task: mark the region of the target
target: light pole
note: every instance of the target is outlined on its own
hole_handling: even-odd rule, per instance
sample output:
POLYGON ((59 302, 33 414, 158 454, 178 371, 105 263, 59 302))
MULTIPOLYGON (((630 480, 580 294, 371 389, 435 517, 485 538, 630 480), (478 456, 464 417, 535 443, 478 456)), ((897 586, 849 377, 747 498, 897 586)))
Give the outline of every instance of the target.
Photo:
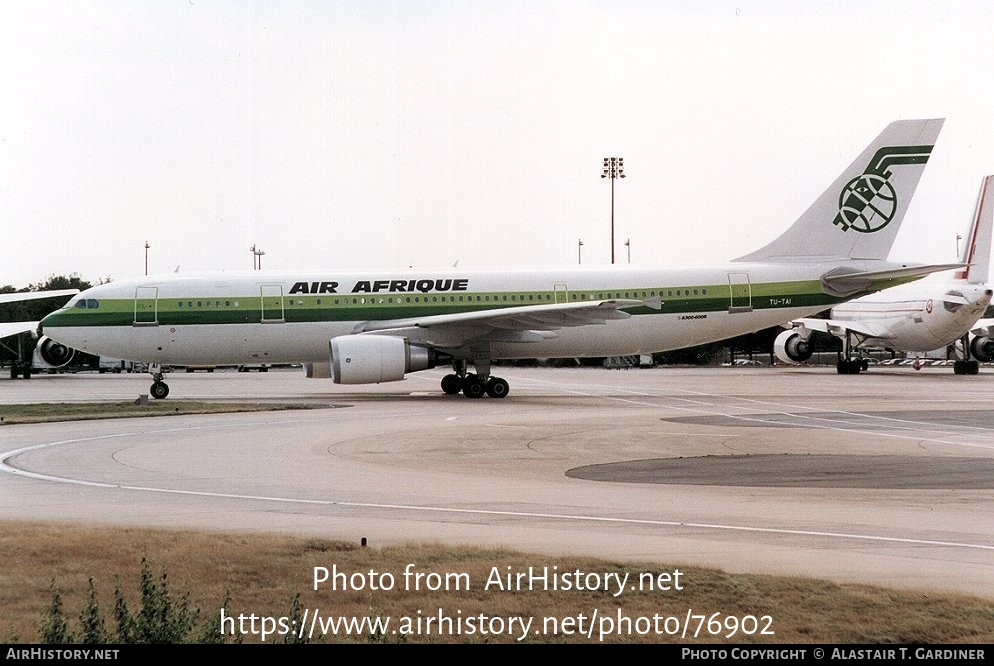
POLYGON ((144 246, 145 250, 145 274, 147 277, 148 273, 148 251, 150 247, 149 242, 148 244, 147 240, 144 246))
POLYGON ((617 178, 625 178, 623 167, 623 158, 617 157, 605 157, 603 160, 603 169, 602 178, 609 178, 611 181, 611 263, 615 264, 614 220, 614 183, 617 178))
POLYGON ((630 238, 626 240, 625 245, 627 249, 627 261, 630 265, 631 259, 630 242, 630 238))
POLYGON ((265 254, 264 250, 259 249, 258 250, 254 244, 249 248, 253 255, 253 270, 261 270, 261 256, 265 254))
POLYGON ((581 253, 583 243, 582 239, 578 239, 578 264, 582 264, 581 253))

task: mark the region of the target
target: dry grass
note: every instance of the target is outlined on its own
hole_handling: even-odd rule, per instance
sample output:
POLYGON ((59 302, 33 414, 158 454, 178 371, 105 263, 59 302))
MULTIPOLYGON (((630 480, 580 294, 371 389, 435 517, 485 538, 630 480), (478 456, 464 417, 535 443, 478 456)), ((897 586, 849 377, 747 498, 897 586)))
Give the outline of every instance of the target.
MULTIPOLYGON (((794 578, 731 574, 670 563, 625 564, 588 558, 564 558, 423 544, 381 549, 340 542, 282 536, 113 528, 10 522, 0 523, 0 550, 5 558, 0 580, 3 615, 0 636, 10 643, 36 643, 45 610, 51 603, 53 582, 74 625, 86 599, 88 578, 93 577, 101 610, 109 619, 116 587, 124 593, 132 610, 138 607, 139 582, 143 557, 154 574, 167 573, 172 595, 189 592, 192 603, 206 614, 217 612, 229 592, 228 615, 287 616, 297 593, 303 608, 319 610, 322 616, 389 616, 395 624, 403 618, 452 617, 535 617, 526 643, 599 643, 596 628, 592 638, 552 630, 542 626, 542 618, 590 617, 596 610, 600 618, 670 616, 685 618, 689 608, 694 615, 772 616, 774 636, 706 636, 682 639, 662 634, 607 636, 603 642, 772 643, 863 644, 867 643, 986 644, 994 643, 994 603, 990 599, 899 591, 794 578), (490 572, 522 571, 530 567, 557 566, 559 571, 638 573, 682 570, 683 591, 626 592, 617 597, 602 591, 507 591, 483 589, 490 572), (314 592, 311 578, 315 567, 336 568, 368 582, 370 571, 394 576, 395 590, 333 591, 328 583, 314 592), (438 591, 404 589, 403 571, 411 563, 419 573, 467 574, 470 589, 438 591)), ((517 636, 471 634, 465 631, 402 636, 394 633, 324 636, 311 642, 511 643, 517 636)), ((259 635, 244 635, 245 643, 261 642, 259 635)), ((266 642, 280 642, 282 637, 270 635, 266 642)))

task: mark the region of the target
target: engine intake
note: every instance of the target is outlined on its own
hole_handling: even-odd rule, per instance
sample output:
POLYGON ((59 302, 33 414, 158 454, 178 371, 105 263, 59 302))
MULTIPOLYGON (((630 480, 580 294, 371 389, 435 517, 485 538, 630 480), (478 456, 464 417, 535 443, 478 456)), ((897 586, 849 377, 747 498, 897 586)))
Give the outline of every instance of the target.
POLYGON ((786 330, 779 334, 775 340, 774 345, 774 352, 777 358, 786 363, 800 364, 811 358, 813 351, 810 341, 794 330, 786 330))
POLYGON ((984 362, 989 362, 994 361, 994 339, 987 336, 971 336, 970 343, 970 351, 972 356, 979 361, 984 362))
POLYGON ((77 350, 57 342, 43 335, 38 341, 36 348, 39 354, 44 361, 51 366, 57 368, 63 367, 71 363, 75 356, 77 350))
POLYGON ((406 373, 435 367, 436 357, 435 353, 427 348, 411 345, 406 338, 374 334, 338 336, 330 340, 331 374, 335 383, 344 384, 356 384, 377 383, 402 380, 406 373))

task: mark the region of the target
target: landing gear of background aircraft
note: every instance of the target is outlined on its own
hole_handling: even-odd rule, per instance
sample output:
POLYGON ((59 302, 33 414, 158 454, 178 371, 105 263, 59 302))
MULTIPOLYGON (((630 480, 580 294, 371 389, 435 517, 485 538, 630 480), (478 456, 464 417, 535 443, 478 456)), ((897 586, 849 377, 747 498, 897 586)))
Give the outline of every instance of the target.
POLYGON ((975 375, 979 374, 979 362, 972 359, 966 360, 958 360, 954 361, 954 374, 961 375, 975 375))
POLYGON ((853 351, 853 345, 851 337, 851 332, 847 332, 844 342, 844 357, 837 362, 837 373, 851 375, 858 374, 862 371, 866 371, 869 366, 868 360, 863 358, 853 351))
POLYGON ((164 374, 158 364, 152 366, 150 370, 153 379, 153 383, 150 389, 150 393, 154 399, 165 399, 169 393, 169 387, 163 380, 164 374))
POLYGON ((842 359, 837 362, 837 374, 858 374, 862 371, 868 369, 868 363, 866 360, 859 357, 852 357, 850 358, 842 359))
POLYGON ((978 360, 971 358, 971 349, 969 335, 964 335, 961 341, 964 359, 954 361, 954 374, 961 375, 978 375, 980 364, 978 360))

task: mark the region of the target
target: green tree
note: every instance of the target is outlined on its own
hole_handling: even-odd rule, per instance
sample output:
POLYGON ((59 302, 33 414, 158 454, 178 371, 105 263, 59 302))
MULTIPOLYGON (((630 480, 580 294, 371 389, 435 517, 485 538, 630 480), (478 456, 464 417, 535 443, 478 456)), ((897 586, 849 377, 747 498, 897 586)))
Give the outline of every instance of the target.
POLYGON ((70 632, 68 620, 64 613, 61 594, 53 580, 50 587, 52 594, 52 602, 45 612, 40 630, 40 642, 44 644, 66 644, 74 642, 74 638, 70 632))
POLYGON ((303 611, 300 599, 300 594, 296 593, 291 602, 291 607, 288 615, 290 626, 296 629, 284 635, 283 640, 283 644, 305 644, 309 643, 309 638, 306 631, 297 631, 296 628, 302 626, 303 620, 303 611))
POLYGON ((109 637, 106 630, 105 623, 100 613, 93 579, 92 577, 88 579, 88 594, 87 601, 80 615, 81 642, 85 644, 107 644, 109 637))

